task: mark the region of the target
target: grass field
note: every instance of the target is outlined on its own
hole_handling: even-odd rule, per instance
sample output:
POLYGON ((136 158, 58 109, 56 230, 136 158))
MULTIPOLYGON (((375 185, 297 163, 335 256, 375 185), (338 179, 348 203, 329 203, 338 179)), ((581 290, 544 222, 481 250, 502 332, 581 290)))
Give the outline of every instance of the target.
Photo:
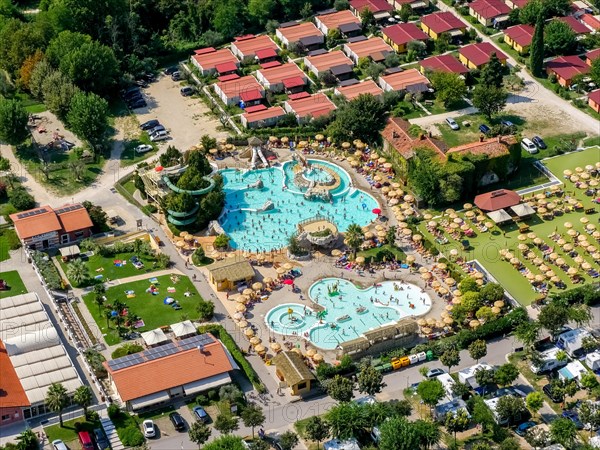
MULTIPOLYGON (((99 275, 103 275, 102 279, 103 281, 120 279, 152 272, 156 270, 153 263, 157 260, 154 256, 144 255, 138 255, 139 259, 143 262, 145 267, 137 270, 131 262, 131 258, 136 254, 131 252, 129 253, 121 253, 110 257, 106 257, 96 254, 88 258, 84 258, 89 269, 89 277, 93 278, 99 275), (122 261, 126 261, 126 264, 119 267, 114 264, 117 260, 122 261)), ((58 258, 60 264, 64 272, 67 272, 67 264, 58 258)))
POLYGON ((20 243, 15 231, 12 229, 5 229, 0 231, 0 262, 9 259, 9 251, 13 248, 17 248, 20 243))
POLYGON ((121 166, 127 166, 138 163, 156 154, 158 150, 157 146, 151 142, 147 132, 143 132, 136 138, 125 142, 125 147, 121 155, 121 166), (139 154, 134 151, 136 147, 143 144, 153 145, 153 150, 145 153, 139 154))
POLYGON ((17 270, 13 270, 15 271, 0 272, 0 279, 4 280, 8 285, 9 290, 0 291, 0 299, 3 298, 25 293, 27 292, 26 288, 17 270))
MULTIPOLYGON (((107 305, 116 299, 125 303, 128 307, 128 311, 141 317, 145 325, 137 330, 141 332, 172 324, 181 321, 185 317, 193 319, 198 316, 195 306, 201 298, 192 282, 188 277, 180 276, 178 283, 173 283, 168 275, 158 277, 158 283, 154 283, 159 288, 159 295, 153 295, 145 291, 152 285, 147 279, 119 285, 108 289, 106 293, 107 305), (167 297, 172 297, 181 305, 182 309, 176 310, 162 302, 167 297), (135 298, 127 298, 126 291, 135 291, 135 298), (167 292, 167 287, 174 287, 177 291, 173 293, 167 292), (192 293, 189 297, 184 296, 185 291, 192 293)), ((90 293, 82 297, 85 303, 104 336, 108 345, 118 344, 121 340, 113 323, 108 327, 104 311, 98 309, 98 305, 94 303, 94 294, 90 293)))
POLYGON ((44 429, 50 443, 51 442, 58 439, 63 441, 70 450, 78 450, 82 448, 79 442, 77 434, 75 430, 75 422, 81 422, 81 429, 90 432, 101 425, 85 421, 86 420, 82 417, 76 419, 64 421, 62 427, 58 424, 46 427, 44 429))
MULTIPOLYGON (((535 300, 538 294, 533 290, 530 281, 518 272, 509 262, 502 260, 499 254, 499 249, 508 249, 534 274, 541 274, 540 268, 522 255, 531 251, 543 260, 543 253, 529 240, 525 242, 529 246, 529 250, 521 251, 517 248, 521 242, 516 238, 520 233, 515 223, 501 227, 494 227, 491 232, 479 233, 475 237, 455 240, 447 233, 443 232, 450 242, 444 245, 438 244, 438 249, 448 256, 450 249, 456 249, 465 260, 477 259, 507 291, 523 305, 529 305, 535 300), (469 249, 464 251, 461 244, 462 239, 468 239, 469 249)), ((579 221, 585 216, 591 223, 598 223, 597 214, 587 215, 583 211, 566 213, 562 216, 547 221, 536 215, 524 222, 531 227, 529 232, 533 232, 554 250, 571 267, 578 267, 577 263, 547 236, 556 231, 562 235, 569 244, 574 240, 567 235, 564 223, 568 221, 572 224, 574 229, 587 237, 590 244, 600 247, 599 242, 585 232, 585 225, 579 221)), ((563 179, 562 172, 567 168, 574 171, 575 167, 584 167, 589 164, 595 164, 599 159, 599 149, 593 148, 582 152, 577 152, 545 160, 545 164, 558 178, 563 179)), ((565 181, 566 192, 575 193, 576 198, 584 205, 584 209, 597 206, 569 181, 565 181)), ((548 261, 543 262, 570 288, 575 286, 567 274, 557 266, 548 261)), ((593 267, 598 267, 589 253, 579 247, 575 247, 581 257, 593 267)), ((435 241, 423 222, 419 226, 419 230, 434 243, 435 241)), ((580 270, 586 283, 592 282, 592 278, 580 270)), ((556 200, 556 197, 550 197, 548 201, 556 200)), ((552 287, 551 291, 556 291, 556 287, 552 287)), ((433 215, 443 214, 439 211, 433 215)), ((459 216, 465 218, 462 212, 459 216)))

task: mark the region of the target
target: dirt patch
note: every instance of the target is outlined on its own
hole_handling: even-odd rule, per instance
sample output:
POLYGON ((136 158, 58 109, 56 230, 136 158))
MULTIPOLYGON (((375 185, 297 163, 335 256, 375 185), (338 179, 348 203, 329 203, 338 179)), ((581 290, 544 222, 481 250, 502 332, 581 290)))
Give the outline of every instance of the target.
POLYGON ((83 146, 81 142, 71 131, 67 130, 62 122, 52 113, 48 111, 47 111, 31 115, 30 123, 29 123, 32 135, 37 143, 41 145, 46 145, 52 142, 59 144, 62 139, 73 144, 78 147, 83 146))
POLYGON ((550 106, 537 103, 520 103, 516 104, 508 104, 505 111, 520 115, 525 121, 523 128, 523 134, 527 136, 532 135, 549 136, 553 136, 572 133, 580 128, 572 116, 568 115, 565 111, 550 106))

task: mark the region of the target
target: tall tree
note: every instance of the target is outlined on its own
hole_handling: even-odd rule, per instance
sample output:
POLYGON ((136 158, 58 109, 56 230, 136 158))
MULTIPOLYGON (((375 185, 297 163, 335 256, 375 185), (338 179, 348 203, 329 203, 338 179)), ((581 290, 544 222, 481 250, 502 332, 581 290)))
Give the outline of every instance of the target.
POLYGON ((67 116, 67 121, 76 135, 89 143, 93 151, 97 153, 100 149, 108 129, 108 104, 106 101, 95 94, 78 92, 74 95, 69 112, 67 116))
POLYGON ((326 382, 326 390, 328 395, 333 399, 341 403, 348 402, 353 398, 353 394, 354 384, 349 378, 344 377, 340 375, 336 375, 326 382))
POLYGON ((417 392, 423 402, 431 408, 433 408, 439 401, 442 398, 447 394, 441 382, 435 378, 431 380, 426 380, 420 383, 417 388, 417 392))
POLYGON ((73 83, 83 90, 100 94, 107 94, 114 87, 119 73, 118 62, 113 51, 110 47, 106 46, 94 41, 83 45, 67 54, 61 59, 59 67, 62 72, 69 76, 73 83), (97 75, 102 73, 102 77, 97 75))
POLYGON ((26 111, 18 100, 6 99, 0 97, 0 141, 10 145, 18 145, 25 141, 29 135, 29 132, 27 128, 28 119, 28 115, 26 111))
POLYGON ((460 359, 460 355, 458 350, 454 347, 450 347, 441 354, 440 358, 440 362, 447 367, 449 372, 450 372, 451 367, 459 365, 460 359))
MULTIPOLYGON (((40 446, 39 441, 35 433, 29 428, 18 435, 16 439, 18 444, 14 447, 17 450, 38 450, 40 446)), ((8 443, 4 448, 7 450, 11 450, 8 443)))
POLYGON ((462 100, 467 93, 467 89, 463 78, 462 78, 457 74, 449 72, 435 71, 429 77, 433 86, 436 91, 436 97, 443 102, 445 106, 450 106, 462 100))
POLYGON ((330 436, 330 431, 329 424, 320 417, 318 416, 311 416, 307 421, 305 428, 305 436, 310 440, 317 442, 317 448, 319 448, 321 442, 330 436))
POLYGON ((85 385, 79 387, 75 390, 73 398, 74 402, 81 406, 84 412, 84 416, 87 416, 87 411, 89 406, 91 406, 93 399, 93 394, 89 386, 85 385))
POLYGON ((188 435, 191 441, 197 444, 200 449, 202 448, 205 442, 207 442, 210 437, 211 433, 211 429, 205 424, 201 422, 197 422, 192 423, 188 430, 188 435))
POLYGON ((494 51, 490 56, 490 60, 484 67, 481 71, 480 81, 483 85, 492 87, 501 88, 503 85, 503 77, 504 67, 498 58, 494 51))
POLYGON ((492 116, 502 111, 505 107, 508 94, 503 88, 490 87, 479 85, 473 90, 473 105, 491 121, 492 116))
POLYGON ((592 80, 596 85, 600 85, 600 58, 596 58, 592 63, 589 74, 592 79, 592 80))
POLYGON ((341 440, 349 439, 355 436, 368 425, 364 407, 354 402, 345 402, 332 407, 326 414, 326 418, 333 436, 341 440))
POLYGON ((239 425, 238 418, 229 414, 222 414, 224 413, 218 415, 216 419, 213 427, 223 434, 229 434, 238 429, 239 425))
POLYGON ((45 53, 47 59, 53 67, 58 68, 63 60, 69 53, 77 51, 81 47, 92 42, 92 38, 87 34, 79 33, 66 30, 59 33, 50 43, 45 53))
POLYGON ((468 346, 468 350, 471 358, 475 359, 478 364, 479 360, 487 355, 487 345, 485 340, 480 339, 474 341, 468 346))
POLYGON ((265 25, 268 20, 272 18, 277 11, 277 2, 274 0, 248 0, 248 12, 252 19, 261 25, 265 25))
POLYGON ((244 3, 239 0, 225 0, 217 3, 214 12, 214 16, 212 22, 213 28, 223 34, 225 38, 232 38, 244 30, 244 21, 246 10, 244 3))
POLYGON ((550 425, 550 435, 553 441, 562 444, 566 448, 573 448, 577 435, 577 430, 576 426, 574 422, 567 418, 560 417, 553 420, 550 425))
POLYGON ((544 33, 545 19, 543 14, 539 14, 536 19, 534 32, 530 48, 530 67, 533 74, 538 77, 543 74, 543 63, 545 47, 544 42, 544 33))
POLYGON ((356 255, 357 251, 364 242, 364 234, 360 225, 355 223, 349 225, 345 234, 345 241, 348 246, 352 249, 353 255, 356 255))
POLYGON ((519 341, 523 343, 525 350, 529 353, 533 348, 535 344, 538 340, 540 331, 540 326, 539 322, 535 321, 525 321, 518 325, 514 332, 515 336, 519 341))
POLYGON ((519 370, 514 364, 510 363, 506 363, 498 367, 494 375, 495 382, 501 386, 506 386, 510 385, 518 378, 519 374, 519 370))
POLYGON ((250 427, 252 431, 252 437, 254 440, 254 433, 255 427, 263 425, 266 419, 264 414, 262 410, 259 406, 254 403, 250 403, 244 408, 241 413, 241 417, 243 422, 246 427, 250 427))
POLYGON ((466 410, 461 408, 457 411, 453 413, 446 414, 445 422, 444 424, 446 428, 449 432, 453 433, 455 447, 457 443, 456 436, 457 432, 465 431, 469 426, 470 419, 468 414, 466 410))
POLYGON ((400 17, 402 22, 408 22, 410 17, 413 13, 412 9, 408 3, 404 3, 401 7, 400 12, 400 17))
POLYGON ((72 100, 74 96, 79 90, 73 83, 68 76, 57 70, 48 74, 46 78, 42 83, 42 90, 43 100, 49 110, 62 120, 65 120, 70 109, 72 100))
POLYGON ((544 399, 542 393, 538 391, 534 391, 527 394, 525 401, 527 407, 534 416, 540 409, 543 405, 544 399))
POLYGON ((525 404, 523 399, 510 395, 506 395, 499 399, 496 406, 496 413, 501 421, 506 421, 510 424, 517 423, 522 417, 526 410, 525 404))
POLYGON ((546 50, 551 54, 558 55, 565 55, 574 52, 577 46, 576 35, 571 26, 564 22, 556 20, 551 20, 545 27, 544 41, 546 50))
POLYGON ((335 119, 328 127, 327 132, 335 142, 348 141, 352 141, 358 139, 371 144, 375 144, 381 141, 380 132, 384 127, 386 122, 386 117, 385 108, 382 102, 374 96, 367 94, 361 94, 356 98, 342 105, 335 113, 335 119))
POLYGON ((357 381, 358 387, 359 392, 368 394, 368 395, 372 396, 382 391, 382 390, 386 385, 383 381, 383 376, 381 372, 375 369, 375 367, 371 365, 364 365, 361 369, 357 377, 357 381))
POLYGON ((596 402, 592 402, 588 400, 585 401, 579 406, 578 411, 579 417, 583 424, 589 425, 590 437, 593 433, 600 425, 600 408, 596 402))
POLYGON ((63 419, 62 415, 63 411, 69 404, 69 399, 66 388, 62 384, 58 383, 53 383, 48 389, 45 401, 46 405, 50 410, 59 414, 59 419, 60 427, 63 427, 63 419))
POLYGON ((475 371, 474 377, 477 383, 483 390, 483 394, 487 393, 487 388, 492 385, 495 381, 495 371, 492 369, 488 369, 480 368, 475 371))
POLYGON ((290 430, 288 430, 281 435, 279 439, 279 444, 282 450, 293 450, 297 446, 299 442, 299 438, 297 434, 290 430))

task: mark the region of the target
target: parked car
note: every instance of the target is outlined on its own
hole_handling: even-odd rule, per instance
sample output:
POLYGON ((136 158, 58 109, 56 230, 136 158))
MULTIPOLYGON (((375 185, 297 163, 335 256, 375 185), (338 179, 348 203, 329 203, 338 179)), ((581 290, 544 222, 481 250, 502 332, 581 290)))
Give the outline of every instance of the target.
POLYGON ((89 432, 87 431, 81 431, 78 433, 78 437, 79 443, 80 445, 83 450, 94 450, 94 445, 91 437, 89 432))
POLYGON ((514 127, 514 123, 513 123, 509 120, 501 120, 501 124, 507 127, 514 127))
POLYGON ((210 419, 204 408, 200 407, 201 406, 197 406, 193 408, 193 414, 196 419, 197 420, 204 423, 207 423, 210 419))
POLYGON ((140 92, 140 87, 138 86, 131 86, 127 88, 122 90, 121 93, 122 96, 125 97, 129 96, 135 93, 140 92))
POLYGON ((154 119, 152 119, 140 125, 140 128, 143 130, 150 130, 159 125, 160 124, 158 120, 154 119))
POLYGON ((564 395, 560 390, 554 389, 554 385, 551 383, 548 384, 544 385, 542 389, 545 394, 555 403, 559 403, 563 401, 564 395))
POLYGON ((193 95, 195 93, 195 89, 193 87, 189 86, 186 86, 180 89, 180 91, 181 95, 185 97, 193 95))
POLYGON ((459 128, 460 128, 458 124, 453 118, 449 117, 447 119, 446 117, 446 122, 451 129, 454 130, 459 130, 459 128))
POLYGON ((439 368, 435 368, 430 370, 429 370, 426 375, 426 378, 431 379, 439 376, 446 373, 443 369, 439 368))
POLYGON ((174 81, 179 81, 181 78, 181 73, 178 71, 176 71, 171 74, 171 79, 174 81))
POLYGON ((99 450, 105 450, 110 448, 110 444, 106 435, 103 429, 101 428, 97 428, 93 430, 93 436, 99 450))
POLYGON ((538 136, 534 136, 532 139, 532 142, 540 149, 546 149, 547 147, 546 143, 544 142, 542 138, 538 136))
POLYGON ((531 421, 528 421, 521 424, 517 427, 515 431, 517 435, 523 437, 527 434, 528 430, 529 430, 537 425, 536 423, 531 421))
POLYGON ((161 131, 166 131, 166 128, 162 125, 160 124, 148 131, 150 135, 154 134, 161 131))
POLYGON ((580 430, 584 428, 583 424, 580 420, 577 411, 567 410, 562 412, 562 418, 566 418, 572 421, 575 425, 578 430, 580 430))
POLYGON ((511 387, 502 388, 497 390, 493 395, 492 398, 497 398, 508 395, 512 395, 516 397, 526 398, 526 393, 516 388, 511 386, 511 387))
POLYGON ((154 142, 165 140, 169 138, 169 134, 165 131, 158 131, 150 136, 150 139, 153 143, 154 142))
POLYGON ((185 422, 182 416, 177 412, 173 412, 169 414, 169 418, 175 429, 179 431, 185 430, 185 422))
POLYGON ((127 90, 123 95, 123 99, 126 101, 130 100, 132 98, 142 94, 140 88, 136 86, 132 89, 127 90))
POLYGON ((153 421, 148 419, 149 420, 144 420, 142 424, 143 432, 144 436, 147 438, 151 438, 156 436, 156 432, 155 427, 153 421))
POLYGON ((482 133, 486 134, 490 132, 490 127, 485 124, 481 124, 479 127, 479 129, 482 133))
POLYGON ((132 103, 140 99, 143 99, 143 97, 142 93, 138 91, 124 98, 127 103, 132 103))
POLYGON ((153 148, 151 145, 145 144, 143 144, 136 147, 135 148, 135 153, 145 153, 150 151, 154 149, 153 148))
POLYGON ((521 142, 521 147, 526 151, 531 154, 535 154, 539 151, 535 144, 529 139, 527 138, 523 138, 521 142))
POLYGON ((141 99, 133 103, 129 104, 129 108, 132 109, 136 109, 146 107, 147 105, 146 101, 143 99, 141 99))
POLYGON ((68 450, 67 446, 66 445, 62 440, 54 440, 53 442, 52 440, 53 449, 56 450, 68 450))
POLYGON ((176 66, 172 66, 165 69, 164 69, 163 73, 166 75, 171 76, 173 73, 178 71, 178 67, 176 66))

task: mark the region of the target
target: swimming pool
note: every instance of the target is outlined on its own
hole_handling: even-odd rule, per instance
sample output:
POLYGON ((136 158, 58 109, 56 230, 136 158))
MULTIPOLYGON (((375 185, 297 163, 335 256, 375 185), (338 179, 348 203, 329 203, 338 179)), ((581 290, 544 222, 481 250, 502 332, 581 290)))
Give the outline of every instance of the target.
POLYGON ((431 298, 417 286, 411 284, 391 281, 383 282, 365 289, 361 289, 348 280, 337 278, 324 278, 314 283, 309 289, 308 294, 312 300, 325 308, 324 312, 318 312, 307 306, 296 303, 288 303, 280 305, 270 310, 265 317, 266 324, 274 332, 286 335, 297 335, 303 337, 318 347, 324 349, 335 349, 339 343, 357 338, 365 332, 386 325, 392 324, 406 317, 420 316, 428 312, 432 305, 431 298))
POLYGON ((319 215, 328 217, 343 233, 352 222, 364 226, 370 224, 376 217, 371 210, 379 207, 377 201, 367 193, 352 187, 350 176, 337 165, 322 160, 308 160, 312 167, 300 174, 293 167, 299 163, 294 161, 286 162, 282 166, 250 171, 227 169, 220 171, 224 182, 225 206, 219 222, 229 237, 231 247, 251 251, 267 251, 287 246, 289 237, 297 231, 296 227, 299 222, 319 215), (330 201, 305 198, 305 194, 311 183, 321 183, 329 193, 330 201), (332 173, 334 173, 335 183, 331 184, 332 173), (299 178, 304 178, 306 185, 299 181, 299 178))

